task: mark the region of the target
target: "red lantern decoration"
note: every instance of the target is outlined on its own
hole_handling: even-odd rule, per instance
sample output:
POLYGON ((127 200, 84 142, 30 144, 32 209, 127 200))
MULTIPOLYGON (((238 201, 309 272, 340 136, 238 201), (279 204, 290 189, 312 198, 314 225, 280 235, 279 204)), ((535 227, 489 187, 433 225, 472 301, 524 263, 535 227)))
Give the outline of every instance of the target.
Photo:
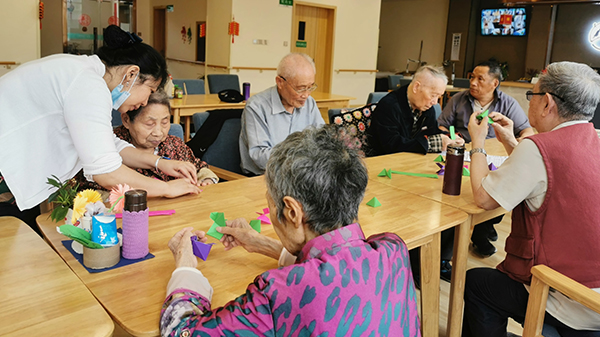
POLYGON ((229 28, 228 32, 232 37, 232 43, 234 43, 234 36, 239 36, 239 23, 235 21, 235 19, 233 16, 233 21, 229 23, 229 28))
POLYGON ((42 29, 42 21, 41 21, 44 17, 44 3, 40 1, 39 4, 39 15, 40 25, 40 29, 42 29))
POLYGON ((199 30, 199 38, 204 38, 206 35, 206 23, 204 23, 200 25, 199 30))

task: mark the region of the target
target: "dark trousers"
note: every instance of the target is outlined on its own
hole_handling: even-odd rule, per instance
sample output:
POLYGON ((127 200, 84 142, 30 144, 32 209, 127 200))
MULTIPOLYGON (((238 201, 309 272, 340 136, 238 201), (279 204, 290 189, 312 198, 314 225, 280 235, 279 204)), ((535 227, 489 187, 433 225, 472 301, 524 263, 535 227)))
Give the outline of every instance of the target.
POLYGON ((37 224, 36 219, 40 214, 40 210, 39 206, 27 210, 21 211, 19 209, 15 204, 0 202, 0 217, 7 216, 12 216, 18 218, 24 222, 32 228, 38 235, 42 236, 41 232, 37 224))
POLYGON ((485 221, 474 226, 472 234, 471 239, 474 243, 482 242, 482 240, 488 241, 488 234, 492 230, 494 225, 500 223, 505 215, 501 215, 497 217, 486 221, 485 221))
MULTIPOLYGON (((496 269, 486 268, 475 268, 467 272, 465 288, 465 309, 462 337, 478 337, 482 336, 491 337, 506 337, 508 318, 512 318, 523 325, 529 294, 522 283, 515 281, 496 269)), ((544 323, 555 327, 562 337, 600 337, 600 332, 574 330, 568 327, 546 312, 544 323)))

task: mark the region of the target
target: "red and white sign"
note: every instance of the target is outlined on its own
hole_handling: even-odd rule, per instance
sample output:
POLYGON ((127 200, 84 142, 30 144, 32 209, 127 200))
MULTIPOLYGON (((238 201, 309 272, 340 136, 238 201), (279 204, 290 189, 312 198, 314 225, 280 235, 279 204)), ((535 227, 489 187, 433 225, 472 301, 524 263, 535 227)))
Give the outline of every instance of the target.
POLYGON ((108 18, 108 24, 111 25, 118 25, 118 18, 116 16, 112 16, 108 18))
POLYGON ((82 26, 86 27, 90 25, 91 23, 91 17, 87 14, 82 14, 79 19, 79 24, 82 26))

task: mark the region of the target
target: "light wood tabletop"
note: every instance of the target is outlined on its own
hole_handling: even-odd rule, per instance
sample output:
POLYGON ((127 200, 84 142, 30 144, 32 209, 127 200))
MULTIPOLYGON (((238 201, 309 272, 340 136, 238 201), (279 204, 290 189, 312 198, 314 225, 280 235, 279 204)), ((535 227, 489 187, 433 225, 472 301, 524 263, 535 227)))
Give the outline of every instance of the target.
POLYGON ((103 337, 112 335, 114 327, 113 321, 89 291, 56 253, 27 225, 17 218, 0 216, 0 298, 0 336, 92 336, 103 337))
MULTIPOLYGON (((461 335, 463 304, 463 299, 469 244, 473 226, 482 222, 506 213, 507 211, 502 208, 487 211, 478 207, 474 201, 469 177, 462 177, 461 194, 457 196, 453 196, 442 193, 443 181, 443 175, 438 179, 392 174, 392 179, 377 176, 384 169, 389 169, 406 172, 434 174, 440 169, 433 160, 440 154, 429 154, 425 155, 410 153, 398 153, 389 155, 367 158, 365 159, 369 172, 370 179, 441 203, 462 210, 469 215, 468 220, 457 227, 455 234, 454 251, 452 263, 453 269, 449 304, 447 336, 457 337, 461 335)), ((496 139, 487 139, 485 147, 489 155, 506 156, 506 152, 500 142, 496 139)), ((470 149, 469 143, 466 150, 470 149)), ((464 163, 470 167, 470 163, 464 163)))
MULTIPOLYGON (((180 99, 170 99, 173 116, 173 123, 178 124, 183 116, 185 124, 184 131, 185 141, 189 141, 190 131, 190 124, 191 116, 195 113, 218 109, 244 109, 246 101, 238 103, 225 103, 220 101, 217 94, 202 94, 198 95, 185 95, 180 99)), ((313 92, 311 95, 315 100, 319 109, 327 109, 349 107, 349 101, 356 98, 351 97, 320 92, 313 92)))
MULTIPOLYGON (((129 333, 135 336, 157 336, 160 309, 165 297, 167 283, 174 268, 174 260, 167 246, 168 240, 181 228, 188 226, 207 231, 213 222, 209 217, 211 212, 224 212, 226 219, 243 217, 249 220, 259 217, 257 213, 267 207, 265 182, 262 176, 206 186, 200 195, 179 197, 175 199, 150 199, 149 204, 150 210, 161 210, 176 209, 176 214, 169 216, 151 217, 149 223, 149 239, 150 251, 156 258, 101 273, 89 274, 60 243, 64 238, 55 231, 56 225, 48 220, 46 215, 38 216, 38 222, 46 238, 98 299, 116 321, 129 333)), ((439 233, 443 230, 457 225, 467 220, 467 214, 455 208, 402 191, 388 185, 371 181, 359 210, 359 222, 367 236, 382 232, 393 232, 402 237, 410 248, 421 246, 423 331, 426 336, 438 336, 439 324, 439 233), (366 207, 366 202, 376 196, 384 206, 376 208, 366 207)), ((212 249, 207 262, 199 261, 199 268, 209 280, 214 289, 212 308, 218 307, 242 294, 249 283, 260 273, 278 266, 276 260, 257 254, 248 254, 241 246, 226 252, 221 244, 217 243, 212 249)), ((262 225, 263 234, 277 238, 271 225, 262 225)), ((209 237, 209 242, 218 242, 214 238, 209 237)))

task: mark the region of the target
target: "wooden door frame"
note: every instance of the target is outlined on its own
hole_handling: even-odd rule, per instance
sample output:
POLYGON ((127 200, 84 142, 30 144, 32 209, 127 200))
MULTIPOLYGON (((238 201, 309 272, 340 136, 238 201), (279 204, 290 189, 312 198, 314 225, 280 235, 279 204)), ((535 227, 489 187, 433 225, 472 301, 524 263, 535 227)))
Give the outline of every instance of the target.
POLYGON ((154 30, 155 25, 154 18, 155 10, 161 10, 161 9, 165 11, 164 22, 165 26, 164 27, 164 43, 165 53, 164 57, 166 60, 167 56, 168 35, 167 33, 168 21, 168 17, 166 14, 166 5, 163 5, 159 6, 153 6, 152 19, 152 47, 154 47, 154 41, 155 37, 154 30))
POLYGON ((331 93, 333 78, 334 71, 333 70, 335 45, 337 9, 337 6, 328 5, 302 1, 294 1, 292 11, 292 24, 290 44, 290 51, 292 47, 292 43, 297 40, 297 34, 298 34, 296 25, 294 25, 294 20, 296 17, 296 6, 299 5, 303 6, 321 8, 329 10, 332 10, 332 32, 330 50, 330 54, 331 56, 329 65, 330 69, 329 78, 330 80, 327 87, 324 88, 324 92, 331 93))

